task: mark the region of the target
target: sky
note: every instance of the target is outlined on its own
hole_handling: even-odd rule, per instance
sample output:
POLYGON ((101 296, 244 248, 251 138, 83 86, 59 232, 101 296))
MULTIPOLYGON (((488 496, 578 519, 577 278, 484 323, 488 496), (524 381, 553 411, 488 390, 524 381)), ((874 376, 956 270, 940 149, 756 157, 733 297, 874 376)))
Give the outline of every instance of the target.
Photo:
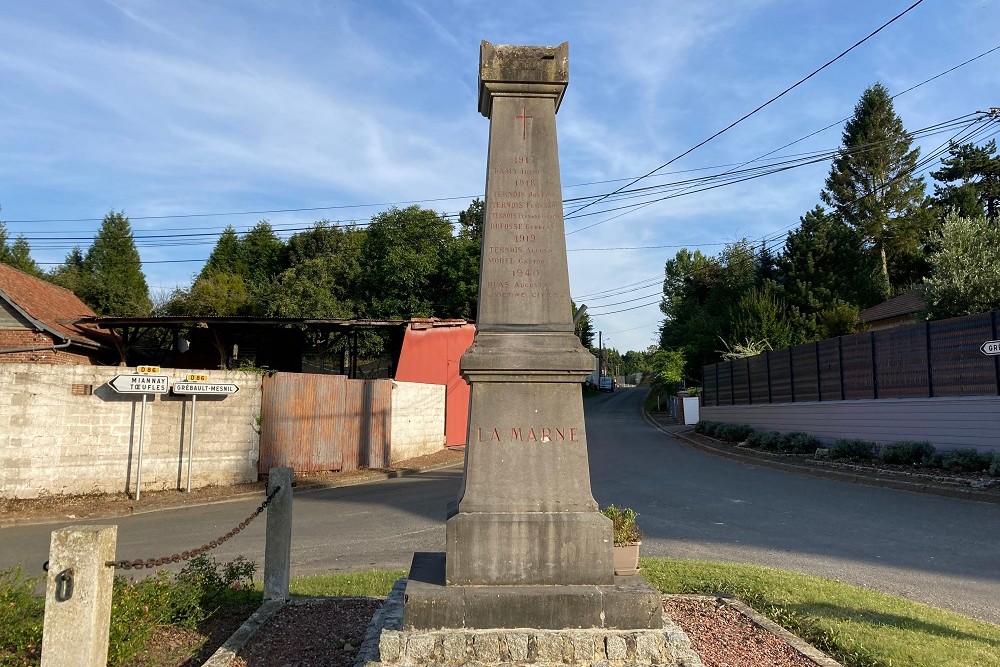
MULTIPOLYGON (((23 232, 44 269, 60 262, 75 244, 87 249, 106 212, 120 210, 129 216, 153 296, 190 285, 226 224, 242 232, 266 218, 283 237, 321 220, 366 222, 391 206, 413 203, 452 215, 484 193, 489 122, 476 111, 480 40, 498 44, 555 45, 568 40, 570 81, 557 121, 569 261, 571 294, 586 306, 607 348, 643 350, 658 341, 663 266, 682 246, 714 255, 739 238, 780 249, 785 235, 818 202, 829 160, 711 189, 671 183, 722 174, 828 126, 832 126, 751 165, 838 148, 843 124, 866 87, 880 81, 895 95, 999 46, 1000 2, 977 0, 925 0, 859 47, 755 114, 682 158, 677 158, 820 67, 913 4, 914 0, 547 1, 397 0, 221 0, 209 3, 186 0, 8 0, 0 15, 0 212, 11 238, 23 232), (631 188, 661 186, 628 199, 583 200, 613 191, 669 163, 631 188)), ((895 109, 926 155, 959 133, 963 126, 917 132, 1000 104, 1000 49, 895 98, 895 109)))

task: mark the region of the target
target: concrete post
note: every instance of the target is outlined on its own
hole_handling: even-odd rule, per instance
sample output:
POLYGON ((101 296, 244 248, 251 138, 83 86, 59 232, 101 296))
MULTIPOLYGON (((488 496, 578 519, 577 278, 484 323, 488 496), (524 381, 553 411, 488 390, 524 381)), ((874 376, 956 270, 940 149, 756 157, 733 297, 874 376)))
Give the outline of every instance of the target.
POLYGON ((277 486, 282 487, 268 505, 265 544, 264 581, 264 600, 287 600, 289 596, 292 518, 292 468, 286 467, 270 468, 268 479, 268 496, 277 486))
POLYGON ((107 661, 114 568, 105 564, 115 558, 117 525, 73 526, 51 532, 51 536, 44 616, 41 667, 105 667, 107 661))

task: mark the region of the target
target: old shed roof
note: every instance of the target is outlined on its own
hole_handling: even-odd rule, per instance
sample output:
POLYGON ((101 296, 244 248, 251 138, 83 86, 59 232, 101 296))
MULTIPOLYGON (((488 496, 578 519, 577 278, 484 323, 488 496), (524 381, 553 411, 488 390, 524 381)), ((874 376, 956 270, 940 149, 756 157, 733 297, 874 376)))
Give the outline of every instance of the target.
POLYGON ((83 318, 94 317, 95 313, 70 291, 25 273, 0 262, 0 297, 39 328, 59 337, 90 348, 113 346, 113 341, 107 332, 100 331, 96 325, 78 322, 83 318))

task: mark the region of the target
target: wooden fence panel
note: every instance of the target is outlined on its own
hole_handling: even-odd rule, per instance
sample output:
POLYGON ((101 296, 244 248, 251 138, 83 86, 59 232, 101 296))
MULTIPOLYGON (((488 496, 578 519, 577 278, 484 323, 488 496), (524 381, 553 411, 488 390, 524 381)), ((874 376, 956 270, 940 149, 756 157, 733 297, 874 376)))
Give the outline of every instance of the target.
POLYGON ((716 364, 703 366, 702 390, 703 392, 703 401, 705 405, 719 405, 718 398, 716 378, 716 364))
POLYGON ((792 374, 794 385, 794 398, 795 402, 806 401, 816 401, 820 400, 819 387, 819 378, 817 365, 816 348, 815 343, 810 343, 791 348, 792 366, 792 374))
POLYGON ((732 404, 732 388, 731 381, 732 367, 730 362, 718 363, 718 382, 717 391, 720 405, 728 405, 732 404))
POLYGON ((768 363, 766 353, 748 358, 748 365, 750 369, 750 388, 751 402, 756 404, 769 402, 768 363))
POLYGON ((748 358, 732 360, 733 404, 738 405, 750 404, 750 389, 748 377, 748 358))
POLYGON ((926 326, 921 324, 902 326, 874 332, 876 378, 879 398, 908 398, 929 396, 926 326))
POLYGON ((998 382, 995 358, 983 354, 979 348, 985 341, 997 338, 991 322, 991 312, 937 321, 929 323, 931 344, 930 349, 933 396, 989 395, 998 393, 998 382))
POLYGON ((842 382, 840 364, 840 338, 832 338, 817 342, 819 365, 819 374, 820 400, 842 400, 842 382))
POLYGON ((778 351, 773 351, 768 354, 770 367, 771 387, 771 401, 775 403, 791 402, 793 400, 790 355, 787 349, 778 351))
POLYGON ((849 400, 854 399, 875 399, 875 387, 873 377, 871 333, 862 333, 841 337, 841 350, 844 386, 845 386, 844 398, 849 400))

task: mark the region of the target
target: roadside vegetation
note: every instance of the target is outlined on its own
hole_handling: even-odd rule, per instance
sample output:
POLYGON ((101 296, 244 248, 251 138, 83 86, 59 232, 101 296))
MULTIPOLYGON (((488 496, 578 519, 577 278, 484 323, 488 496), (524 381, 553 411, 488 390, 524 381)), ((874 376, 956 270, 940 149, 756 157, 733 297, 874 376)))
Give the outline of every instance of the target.
MULTIPOLYGON (((1000 667, 1000 627, 912 601, 827 579, 750 565, 653 558, 641 560, 642 574, 665 594, 687 593, 734 596, 850 667, 938 667, 1000 667)), ((118 576, 115 583, 109 665, 128 667, 169 667, 200 663, 240 625, 262 601, 259 587, 251 584, 256 565, 241 558, 225 565, 201 556, 175 576, 162 571, 140 581, 118 576)), ((44 601, 33 593, 39 578, 26 578, 19 569, 0 571, 0 667, 33 667, 39 664, 44 601)), ((367 572, 320 575, 292 579, 292 596, 385 596, 404 570, 375 570, 367 572)))
POLYGON ((1000 453, 983 453, 972 447, 965 447, 939 452, 930 442, 916 441, 899 441, 883 445, 863 439, 839 439, 828 447, 810 434, 799 432, 787 433, 757 430, 750 425, 702 420, 696 424, 695 431, 704 435, 752 449, 763 451, 816 457, 818 451, 825 458, 850 462, 901 466, 914 469, 936 469, 956 473, 985 473, 1000 478, 1000 453))

